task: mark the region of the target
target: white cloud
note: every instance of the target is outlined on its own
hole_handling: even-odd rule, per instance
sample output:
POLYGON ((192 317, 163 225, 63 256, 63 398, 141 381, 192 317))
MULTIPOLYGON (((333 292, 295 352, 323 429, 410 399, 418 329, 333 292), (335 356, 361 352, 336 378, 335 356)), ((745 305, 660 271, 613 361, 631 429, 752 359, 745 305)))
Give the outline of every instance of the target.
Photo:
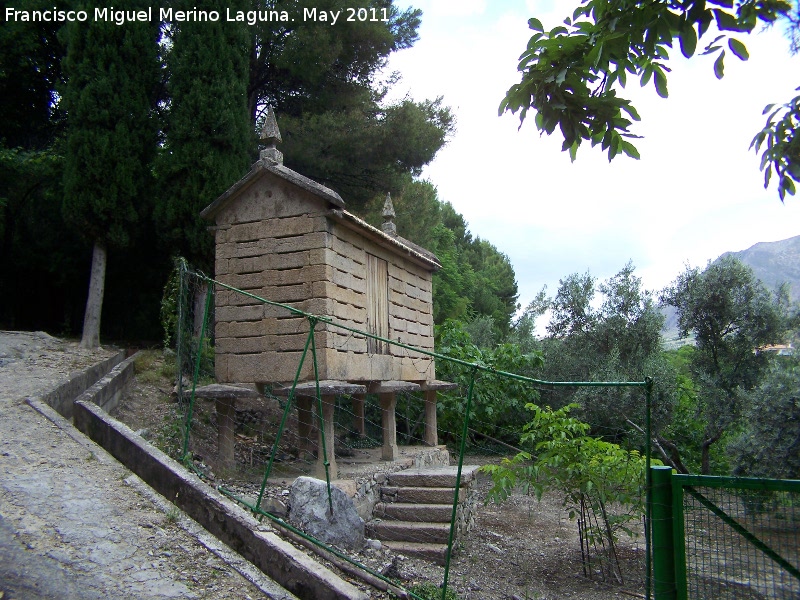
POLYGON ((516 62, 530 35, 526 20, 534 15, 551 27, 571 13, 577 3, 570 0, 457 3, 471 6, 462 13, 448 13, 443 9, 456 3, 422 2, 424 12, 419 43, 393 58, 390 67, 404 76, 394 93, 421 99, 442 95, 458 117, 456 136, 423 173, 469 222, 472 233, 490 241, 509 256, 517 274, 523 307, 545 283, 553 293, 560 277, 588 270, 601 279, 615 274, 630 258, 651 289, 666 285, 688 263, 701 266, 724 251, 744 249, 760 241, 772 241, 800 234, 800 200, 789 199, 781 205, 774 188, 765 192, 756 154, 747 149, 754 134, 763 126, 762 107, 791 98, 800 61, 789 56, 787 44, 778 30, 743 38, 750 50, 751 60, 744 64, 728 53, 724 80, 714 79, 711 57, 698 57, 686 62, 675 49, 669 79, 670 99, 659 99, 651 84, 643 90, 632 80, 622 93, 633 100, 644 120, 635 129, 646 138, 636 141, 643 160, 616 158, 611 165, 599 148, 582 147, 574 164, 560 150, 559 135, 540 137, 531 119, 518 131, 519 119, 510 113, 498 118, 497 109, 508 87, 517 81, 516 62))

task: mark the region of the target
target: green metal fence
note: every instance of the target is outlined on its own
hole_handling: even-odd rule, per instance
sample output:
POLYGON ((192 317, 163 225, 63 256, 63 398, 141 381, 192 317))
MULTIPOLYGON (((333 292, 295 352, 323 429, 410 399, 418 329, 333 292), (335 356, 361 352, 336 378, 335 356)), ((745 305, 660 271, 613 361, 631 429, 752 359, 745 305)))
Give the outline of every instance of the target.
MULTIPOLYGON (((648 546, 644 571, 646 597, 660 600, 685 599, 726 599, 787 598, 800 599, 800 481, 785 481, 676 475, 667 467, 648 468, 648 510, 645 542, 648 546)), ((246 297, 249 302, 268 304, 308 319, 306 352, 301 360, 316 362, 313 329, 320 323, 354 335, 380 338, 335 322, 326 317, 309 314, 236 289, 192 271, 183 262, 177 284, 175 343, 177 353, 179 398, 186 399, 182 457, 189 467, 196 468, 189 442, 200 438, 200 427, 214 428, 214 417, 195 403, 194 392, 199 380, 213 381, 212 313, 214 292, 221 289, 246 297)), ((464 420, 449 435, 457 449, 459 471, 464 459, 464 445, 470 426, 470 405, 476 402, 476 379, 489 375, 513 379, 540 390, 564 387, 639 387, 649 408, 653 382, 547 382, 407 346, 392 340, 381 341, 457 365, 470 375, 463 391, 464 420)), ((291 442, 281 447, 281 433, 294 402, 294 384, 287 400, 281 400, 282 415, 277 437, 257 440, 264 456, 259 466, 253 462, 253 447, 248 462, 263 473, 260 491, 250 504, 247 499, 224 487, 220 489, 255 512, 292 531, 291 526, 260 507, 265 483, 275 468, 278 457, 291 442)), ((441 591, 443 599, 448 589, 450 556, 453 550, 453 516, 441 591)), ((650 412, 648 407, 644 439, 650 439, 650 412)), ((347 557, 339 557, 370 573, 368 568, 347 557)), ((321 413, 319 393, 316 397, 317 413, 321 413)), ((649 444, 643 444, 649 465, 649 444)), ((371 572, 376 578, 385 579, 380 573, 371 572)), ((353 414, 345 414, 344 420, 352 419, 353 414)), ((452 507, 455 516, 457 496, 452 507)), ((324 441, 319 449, 325 453, 324 441)), ((412 591, 408 596, 418 598, 412 591)))
POLYGON ((654 573, 655 600, 688 599, 800 599, 800 480, 777 480, 673 474, 669 467, 652 467, 653 489, 652 506, 654 573))
MULTIPOLYGON (((272 437, 266 452, 267 460, 262 464, 263 478, 258 496, 250 501, 225 486, 218 486, 219 490, 247 507, 262 518, 268 518, 281 527, 302 535, 342 559, 391 585, 396 583, 320 542, 296 530, 290 525, 261 507, 267 482, 277 465, 286 423, 296 401, 295 390, 303 361, 313 362, 316 373, 315 326, 321 323, 328 327, 334 327, 348 334, 374 338, 405 350, 455 364, 469 373, 469 383, 463 391, 464 416, 458 431, 451 431, 453 445, 458 449, 458 473, 456 487, 458 489, 465 452, 465 445, 470 425, 471 405, 475 402, 477 379, 487 374, 516 380, 535 389, 555 389, 565 387, 608 388, 633 388, 641 390, 643 402, 649 404, 652 388, 652 380, 629 382, 549 382, 497 370, 482 364, 472 363, 407 345, 352 328, 326 317, 306 313, 293 307, 275 303, 248 292, 237 289, 193 271, 184 262, 180 266, 180 290, 176 309, 179 314, 176 335, 179 397, 183 399, 185 412, 183 449, 180 457, 186 465, 204 476, 204 472, 198 469, 197 453, 190 447, 199 437, 199 426, 215 426, 214 416, 206 411, 201 414, 202 406, 196 402, 195 392, 199 382, 212 373, 204 363, 210 350, 213 357, 213 348, 209 345, 214 295, 219 289, 235 294, 251 303, 270 305, 294 316, 303 316, 308 322, 306 347, 297 367, 297 375, 283 404, 277 436, 272 437), (192 303, 193 296, 204 300, 192 303)), ((450 560, 454 550, 453 535, 459 498, 457 493, 453 500, 447 556, 440 588, 443 600, 448 590, 450 560)), ((330 477, 327 471, 328 457, 324 456, 326 444, 323 438, 320 448, 326 468, 325 477, 330 491, 330 477)), ((322 414, 320 393, 316 392, 317 418, 322 414)), ((646 554, 648 564, 644 574, 648 580, 645 587, 649 590, 649 550, 646 554)), ((402 590, 409 598, 420 598, 408 590, 402 590)), ((650 435, 649 414, 645 437, 650 435)), ((325 431, 321 419, 318 425, 319 431, 325 431)), ((649 465, 649 448, 646 459, 649 465)))

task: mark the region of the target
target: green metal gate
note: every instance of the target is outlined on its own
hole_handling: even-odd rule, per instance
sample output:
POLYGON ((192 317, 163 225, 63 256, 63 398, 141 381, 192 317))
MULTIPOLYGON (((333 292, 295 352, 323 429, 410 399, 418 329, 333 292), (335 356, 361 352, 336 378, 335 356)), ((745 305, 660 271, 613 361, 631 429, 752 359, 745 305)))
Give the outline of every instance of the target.
POLYGON ((800 480, 777 480, 673 474, 669 467, 652 467, 653 590, 656 600, 767 599, 800 599, 800 480))

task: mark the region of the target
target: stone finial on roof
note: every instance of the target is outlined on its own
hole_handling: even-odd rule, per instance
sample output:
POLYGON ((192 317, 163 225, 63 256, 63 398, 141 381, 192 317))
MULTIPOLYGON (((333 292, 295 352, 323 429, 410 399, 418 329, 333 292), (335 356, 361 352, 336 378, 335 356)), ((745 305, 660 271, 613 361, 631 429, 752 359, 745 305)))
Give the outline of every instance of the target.
POLYGON ((276 149, 276 144, 282 141, 280 133, 272 106, 268 106, 266 115, 260 137, 264 141, 266 146, 260 153, 260 158, 270 160, 278 164, 283 164, 283 154, 276 149))
POLYGON ((397 235, 397 230, 396 225, 393 221, 396 215, 393 206, 390 193, 387 193, 382 213, 382 217, 384 218, 381 228, 385 233, 392 235, 397 235))

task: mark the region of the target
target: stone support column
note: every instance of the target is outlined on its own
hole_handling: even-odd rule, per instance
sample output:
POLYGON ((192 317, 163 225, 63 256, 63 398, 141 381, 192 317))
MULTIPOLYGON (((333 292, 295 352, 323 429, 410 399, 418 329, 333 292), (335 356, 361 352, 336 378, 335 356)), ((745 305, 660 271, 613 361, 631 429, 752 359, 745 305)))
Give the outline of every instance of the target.
POLYGON ((216 416, 218 433, 218 462, 220 467, 232 470, 235 466, 235 409, 237 399, 254 398, 259 398, 260 394, 255 390, 243 387, 219 384, 213 384, 195 389, 195 397, 215 401, 216 416))
POLYGON ((457 384, 438 380, 433 380, 420 383, 420 389, 424 391, 425 403, 425 426, 424 441, 426 445, 433 446, 438 446, 438 431, 436 406, 437 402, 437 392, 458 388, 457 384))
POLYGON ((296 401, 298 413, 298 449, 300 458, 307 458, 315 449, 315 440, 312 439, 314 411, 312 406, 313 398, 308 396, 296 396, 296 401))
POLYGON ((353 427, 355 432, 362 438, 366 436, 365 423, 365 398, 363 394, 353 395, 352 401, 353 413, 353 427))
MULTIPOLYGON (((322 410, 321 419, 323 423, 325 440, 325 450, 329 464, 329 475, 331 479, 335 479, 339 476, 334 453, 334 421, 335 399, 338 395, 351 395, 365 394, 367 390, 365 385, 355 384, 344 381, 328 380, 321 380, 317 383, 313 381, 300 382, 295 388, 295 395, 297 399, 299 431, 301 436, 310 434, 311 425, 314 420, 311 415, 316 415, 318 425, 320 415, 314 411, 320 410, 316 395, 318 388, 321 399, 322 410)), ((317 461, 314 471, 314 476, 321 479, 325 479, 325 469, 322 448, 322 429, 318 428, 318 446, 317 461)), ((290 387, 284 387, 274 390, 275 395, 287 396, 291 389, 290 387)))
POLYGON ((370 383, 368 389, 370 393, 378 394, 380 400, 382 417, 382 431, 383 439, 382 460, 393 461, 397 459, 399 454, 396 439, 396 393, 401 392, 412 393, 420 390, 420 386, 414 382, 404 381, 383 381, 370 383))
POLYGON ((425 400, 425 420, 424 441, 427 446, 434 446, 438 445, 437 412, 437 390, 427 390, 424 392, 425 400))
POLYGON ((379 394, 382 417, 382 431, 383 437, 382 456, 382 460, 389 461, 393 461, 397 459, 398 455, 398 449, 396 441, 396 417, 395 413, 396 405, 396 395, 393 391, 379 394))
POLYGON ((235 443, 235 398, 217 398, 215 402, 217 419, 218 437, 218 458, 221 466, 226 469, 232 469, 235 465, 235 457, 234 453, 235 443))
MULTIPOLYGON (((335 396, 331 395, 323 395, 321 399, 322 411, 322 421, 324 429, 324 444, 323 441, 323 430, 318 426, 318 454, 316 467, 315 469, 317 478, 322 479, 326 479, 326 472, 324 462, 326 454, 329 465, 328 474, 331 480, 338 478, 338 470, 335 457, 334 448, 334 440, 335 436, 334 425, 335 396), (325 452, 321 451, 324 446, 325 452)), ((317 409, 319 409, 319 403, 317 403, 317 409)))

